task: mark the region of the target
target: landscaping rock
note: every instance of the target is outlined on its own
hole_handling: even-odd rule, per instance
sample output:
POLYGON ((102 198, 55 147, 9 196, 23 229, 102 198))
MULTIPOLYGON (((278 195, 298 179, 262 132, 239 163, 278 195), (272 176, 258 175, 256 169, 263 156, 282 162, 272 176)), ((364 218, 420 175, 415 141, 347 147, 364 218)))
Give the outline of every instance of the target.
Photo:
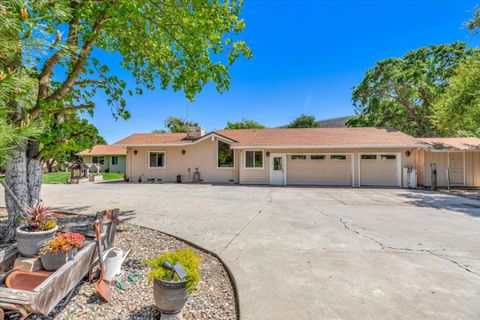
MULTIPOLYGON (((95 291, 93 283, 83 281, 76 287, 68 301, 62 301, 48 316, 32 315, 28 319, 140 319, 160 319, 160 315, 155 306, 152 287, 144 275, 150 270, 142 264, 144 260, 159 254, 163 251, 188 248, 187 244, 163 233, 126 223, 119 225, 114 245, 124 250, 133 249, 125 261, 122 268, 122 273, 112 285, 112 298, 109 303, 103 302, 95 291), (132 276, 136 274, 141 274, 134 277, 135 283, 128 279, 128 275, 132 276), (119 289, 122 282, 124 290, 119 289)), ((237 319, 234 291, 228 275, 223 266, 215 257, 194 248, 195 251, 203 256, 202 267, 202 279, 198 284, 197 290, 192 293, 180 316, 170 319, 174 320, 179 319, 189 320, 194 319, 237 319)), ((59 225, 70 228, 87 223, 93 224, 93 218, 84 216, 62 215, 59 219, 59 225)), ((0 231, 5 227, 6 221, 0 215, 0 231)))

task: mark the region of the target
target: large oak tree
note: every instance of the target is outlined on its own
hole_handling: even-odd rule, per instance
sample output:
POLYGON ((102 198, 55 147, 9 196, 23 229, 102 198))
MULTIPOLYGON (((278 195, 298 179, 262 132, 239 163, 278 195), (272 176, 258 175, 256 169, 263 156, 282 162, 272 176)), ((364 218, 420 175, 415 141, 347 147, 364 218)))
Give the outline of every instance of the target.
POLYGON ((456 68, 468 58, 478 54, 478 50, 467 48, 465 43, 457 42, 452 44, 436 45, 426 47, 411 51, 401 58, 391 58, 378 62, 372 69, 368 70, 362 82, 353 90, 353 100, 358 116, 351 119, 347 124, 351 126, 379 126, 390 127, 418 137, 432 136, 438 134, 433 118, 435 104, 448 88, 450 79, 455 73, 456 68))
MULTIPOLYGON (((66 132, 71 132, 68 120, 78 111, 94 112, 93 96, 101 89, 107 97, 105 104, 111 108, 113 117, 129 118, 124 94, 141 94, 145 88, 150 90, 171 88, 176 91, 183 91, 188 99, 193 99, 209 81, 215 83, 217 91, 222 92, 229 87, 228 67, 240 56, 251 56, 250 51, 244 42, 237 39, 238 34, 244 29, 245 23, 239 16, 242 5, 240 0, 223 1, 219 0, 40 0, 0 0, 0 108, 5 117, 5 125, 13 131, 13 135, 21 138, 26 129, 57 127, 59 141, 50 143, 63 143, 66 139, 66 132), (110 71, 108 60, 114 60, 118 57, 121 61, 120 66, 131 73, 137 83, 130 89, 124 80, 110 71), (97 59, 95 52, 106 56, 111 55, 113 59, 97 59)), ((32 133, 29 139, 12 138, 14 151, 7 161, 5 181, 23 204, 32 206, 38 202, 41 185, 41 164, 42 152, 50 147, 43 144, 39 137, 32 133)), ((18 210, 7 193, 6 203, 9 214, 9 238, 13 237, 18 210)), ((81 130, 71 134, 81 134, 81 130)))

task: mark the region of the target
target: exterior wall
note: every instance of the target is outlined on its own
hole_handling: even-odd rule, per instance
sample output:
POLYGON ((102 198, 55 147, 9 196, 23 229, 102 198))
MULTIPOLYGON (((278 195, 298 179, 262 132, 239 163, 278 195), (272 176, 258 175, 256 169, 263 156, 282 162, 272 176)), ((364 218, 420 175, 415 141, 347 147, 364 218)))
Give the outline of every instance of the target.
MULTIPOLYGON (((424 164, 422 168, 423 173, 419 171, 419 185, 427 187, 431 187, 431 164, 436 162, 437 168, 437 185, 440 187, 447 187, 447 177, 446 170, 448 167, 448 162, 449 152, 437 152, 423 151, 424 155, 424 164)), ((466 185, 468 187, 480 187, 480 152, 475 151, 473 152, 464 152, 464 165, 466 185)))
POLYGON ((141 177, 143 182, 149 179, 161 179, 162 182, 172 182, 176 181, 176 176, 181 175, 183 182, 190 182, 197 167, 204 182, 215 182, 226 183, 236 181, 236 169, 238 165, 238 157, 235 158, 235 168, 217 168, 217 141, 207 140, 192 145, 176 147, 127 147, 127 176, 130 180, 136 182, 141 177), (165 168, 149 168, 149 151, 161 151, 165 152, 165 168), (182 150, 185 150, 185 154, 182 154, 182 150), (137 154, 133 153, 136 149, 137 154))
MULTIPOLYGON (((241 150, 238 158, 240 180, 239 180, 240 184, 269 184, 270 174, 270 164, 269 159, 266 155, 267 152, 274 153, 299 154, 314 153, 324 153, 328 154, 339 153, 345 153, 349 154, 353 153, 353 166, 354 174, 353 181, 355 186, 359 186, 360 179, 359 164, 360 154, 365 153, 399 153, 400 155, 401 167, 409 166, 410 167, 415 167, 415 153, 413 149, 398 148, 386 149, 375 149, 370 149, 264 149, 264 165, 262 169, 249 169, 245 168, 245 150, 241 150), (406 151, 410 151, 410 156, 406 156, 406 151)), ((288 172, 289 161, 287 156, 287 170, 288 172)), ((263 150, 261 149, 247 149, 250 150, 263 150)))
MULTIPOLYGON (((104 165, 100 165, 100 172, 106 172, 125 173, 126 171, 126 156, 124 155, 118 155, 118 165, 112 165, 112 156, 110 155, 105 155, 104 158, 105 158, 104 165)), ((81 156, 83 162, 92 164, 92 160, 93 156, 81 156)), ((92 173, 96 172, 96 167, 92 165, 90 170, 92 173)))

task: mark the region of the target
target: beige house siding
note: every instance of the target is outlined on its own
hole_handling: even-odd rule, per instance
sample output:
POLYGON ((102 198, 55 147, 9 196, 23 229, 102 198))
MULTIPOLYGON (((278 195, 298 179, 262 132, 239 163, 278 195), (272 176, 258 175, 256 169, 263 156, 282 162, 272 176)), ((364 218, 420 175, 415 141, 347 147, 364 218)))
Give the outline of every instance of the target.
MULTIPOLYGON (((190 182, 197 167, 204 182, 218 182, 225 183, 235 181, 236 168, 221 168, 217 168, 217 141, 208 139, 198 143, 186 146, 176 147, 127 147, 127 177, 132 181, 137 181, 140 176, 144 182, 148 179, 160 179, 164 182, 172 182, 176 181, 176 176, 181 175, 183 182, 190 182), (165 168, 149 168, 149 152, 158 151, 165 152, 165 168), (185 155, 181 152, 185 149, 185 155)), ((235 158, 235 167, 236 167, 239 159, 235 158)))
MULTIPOLYGON (((431 164, 435 162, 437 169, 437 185, 440 187, 447 187, 447 177, 446 170, 448 167, 448 162, 449 152, 438 152, 422 151, 424 160, 418 174, 419 178, 418 184, 422 186, 431 187, 431 164)), ((464 173, 466 186, 471 187, 480 187, 480 152, 464 152, 459 152, 464 154, 464 173)))
MULTIPOLYGON (((126 156, 124 155, 118 155, 118 165, 113 165, 112 162, 112 156, 110 155, 107 155, 103 156, 105 159, 104 163, 105 164, 100 166, 100 172, 104 172, 108 170, 109 172, 120 173, 125 173, 126 171, 126 156)), ((93 156, 81 156, 83 162, 86 163, 91 164, 93 156)), ((96 167, 92 165, 90 169, 91 172, 96 172, 96 167)))
MULTIPOLYGON (((360 154, 367 153, 392 154, 400 153, 400 166, 403 167, 408 166, 415 167, 415 153, 413 149, 399 148, 383 149, 374 148, 370 149, 264 149, 264 164, 263 169, 251 169, 245 168, 245 150, 241 150, 238 158, 240 178, 239 180, 241 184, 269 184, 270 176, 270 158, 266 156, 267 152, 273 153, 300 154, 320 153, 325 154, 353 154, 353 181, 355 186, 358 186, 360 181, 360 175, 359 164, 360 154), (406 151, 410 151, 410 155, 406 156, 406 151)), ((289 177, 293 177, 293 182, 299 184, 302 182, 298 179, 308 171, 312 172, 314 170, 306 167, 301 169, 301 171, 297 177, 295 173, 292 174, 293 168, 290 162, 295 160, 291 160, 287 158, 287 184, 292 184, 288 179, 289 177)), ((347 160, 349 163, 350 156, 348 156, 347 160)), ((263 150, 261 149, 250 149, 253 150, 263 150)))

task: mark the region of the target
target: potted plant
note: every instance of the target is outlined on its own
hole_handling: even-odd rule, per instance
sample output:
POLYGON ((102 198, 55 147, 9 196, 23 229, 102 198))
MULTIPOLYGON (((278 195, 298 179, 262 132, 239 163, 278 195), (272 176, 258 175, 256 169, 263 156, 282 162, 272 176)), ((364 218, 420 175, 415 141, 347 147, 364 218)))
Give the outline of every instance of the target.
POLYGON ((166 251, 161 255, 145 261, 151 270, 147 275, 149 281, 153 282, 155 303, 161 313, 174 315, 180 313, 188 298, 189 293, 194 291, 198 282, 201 278, 200 271, 200 265, 202 257, 198 255, 191 249, 184 249, 186 250, 166 251), (179 268, 184 271, 182 275, 176 272, 179 268))
POLYGON ((45 243, 40 250, 40 256, 41 262, 45 270, 52 271, 59 269, 60 267, 73 257, 78 250, 82 247, 85 239, 83 235, 78 233, 68 232, 66 233, 60 233, 53 239, 45 243))
POLYGON ((55 215, 60 212, 45 206, 41 202, 32 208, 30 207, 26 207, 22 208, 23 214, 17 219, 22 223, 16 230, 17 247, 21 255, 27 257, 31 257, 37 255, 40 249, 47 240, 53 239, 58 228, 55 218, 55 215))

